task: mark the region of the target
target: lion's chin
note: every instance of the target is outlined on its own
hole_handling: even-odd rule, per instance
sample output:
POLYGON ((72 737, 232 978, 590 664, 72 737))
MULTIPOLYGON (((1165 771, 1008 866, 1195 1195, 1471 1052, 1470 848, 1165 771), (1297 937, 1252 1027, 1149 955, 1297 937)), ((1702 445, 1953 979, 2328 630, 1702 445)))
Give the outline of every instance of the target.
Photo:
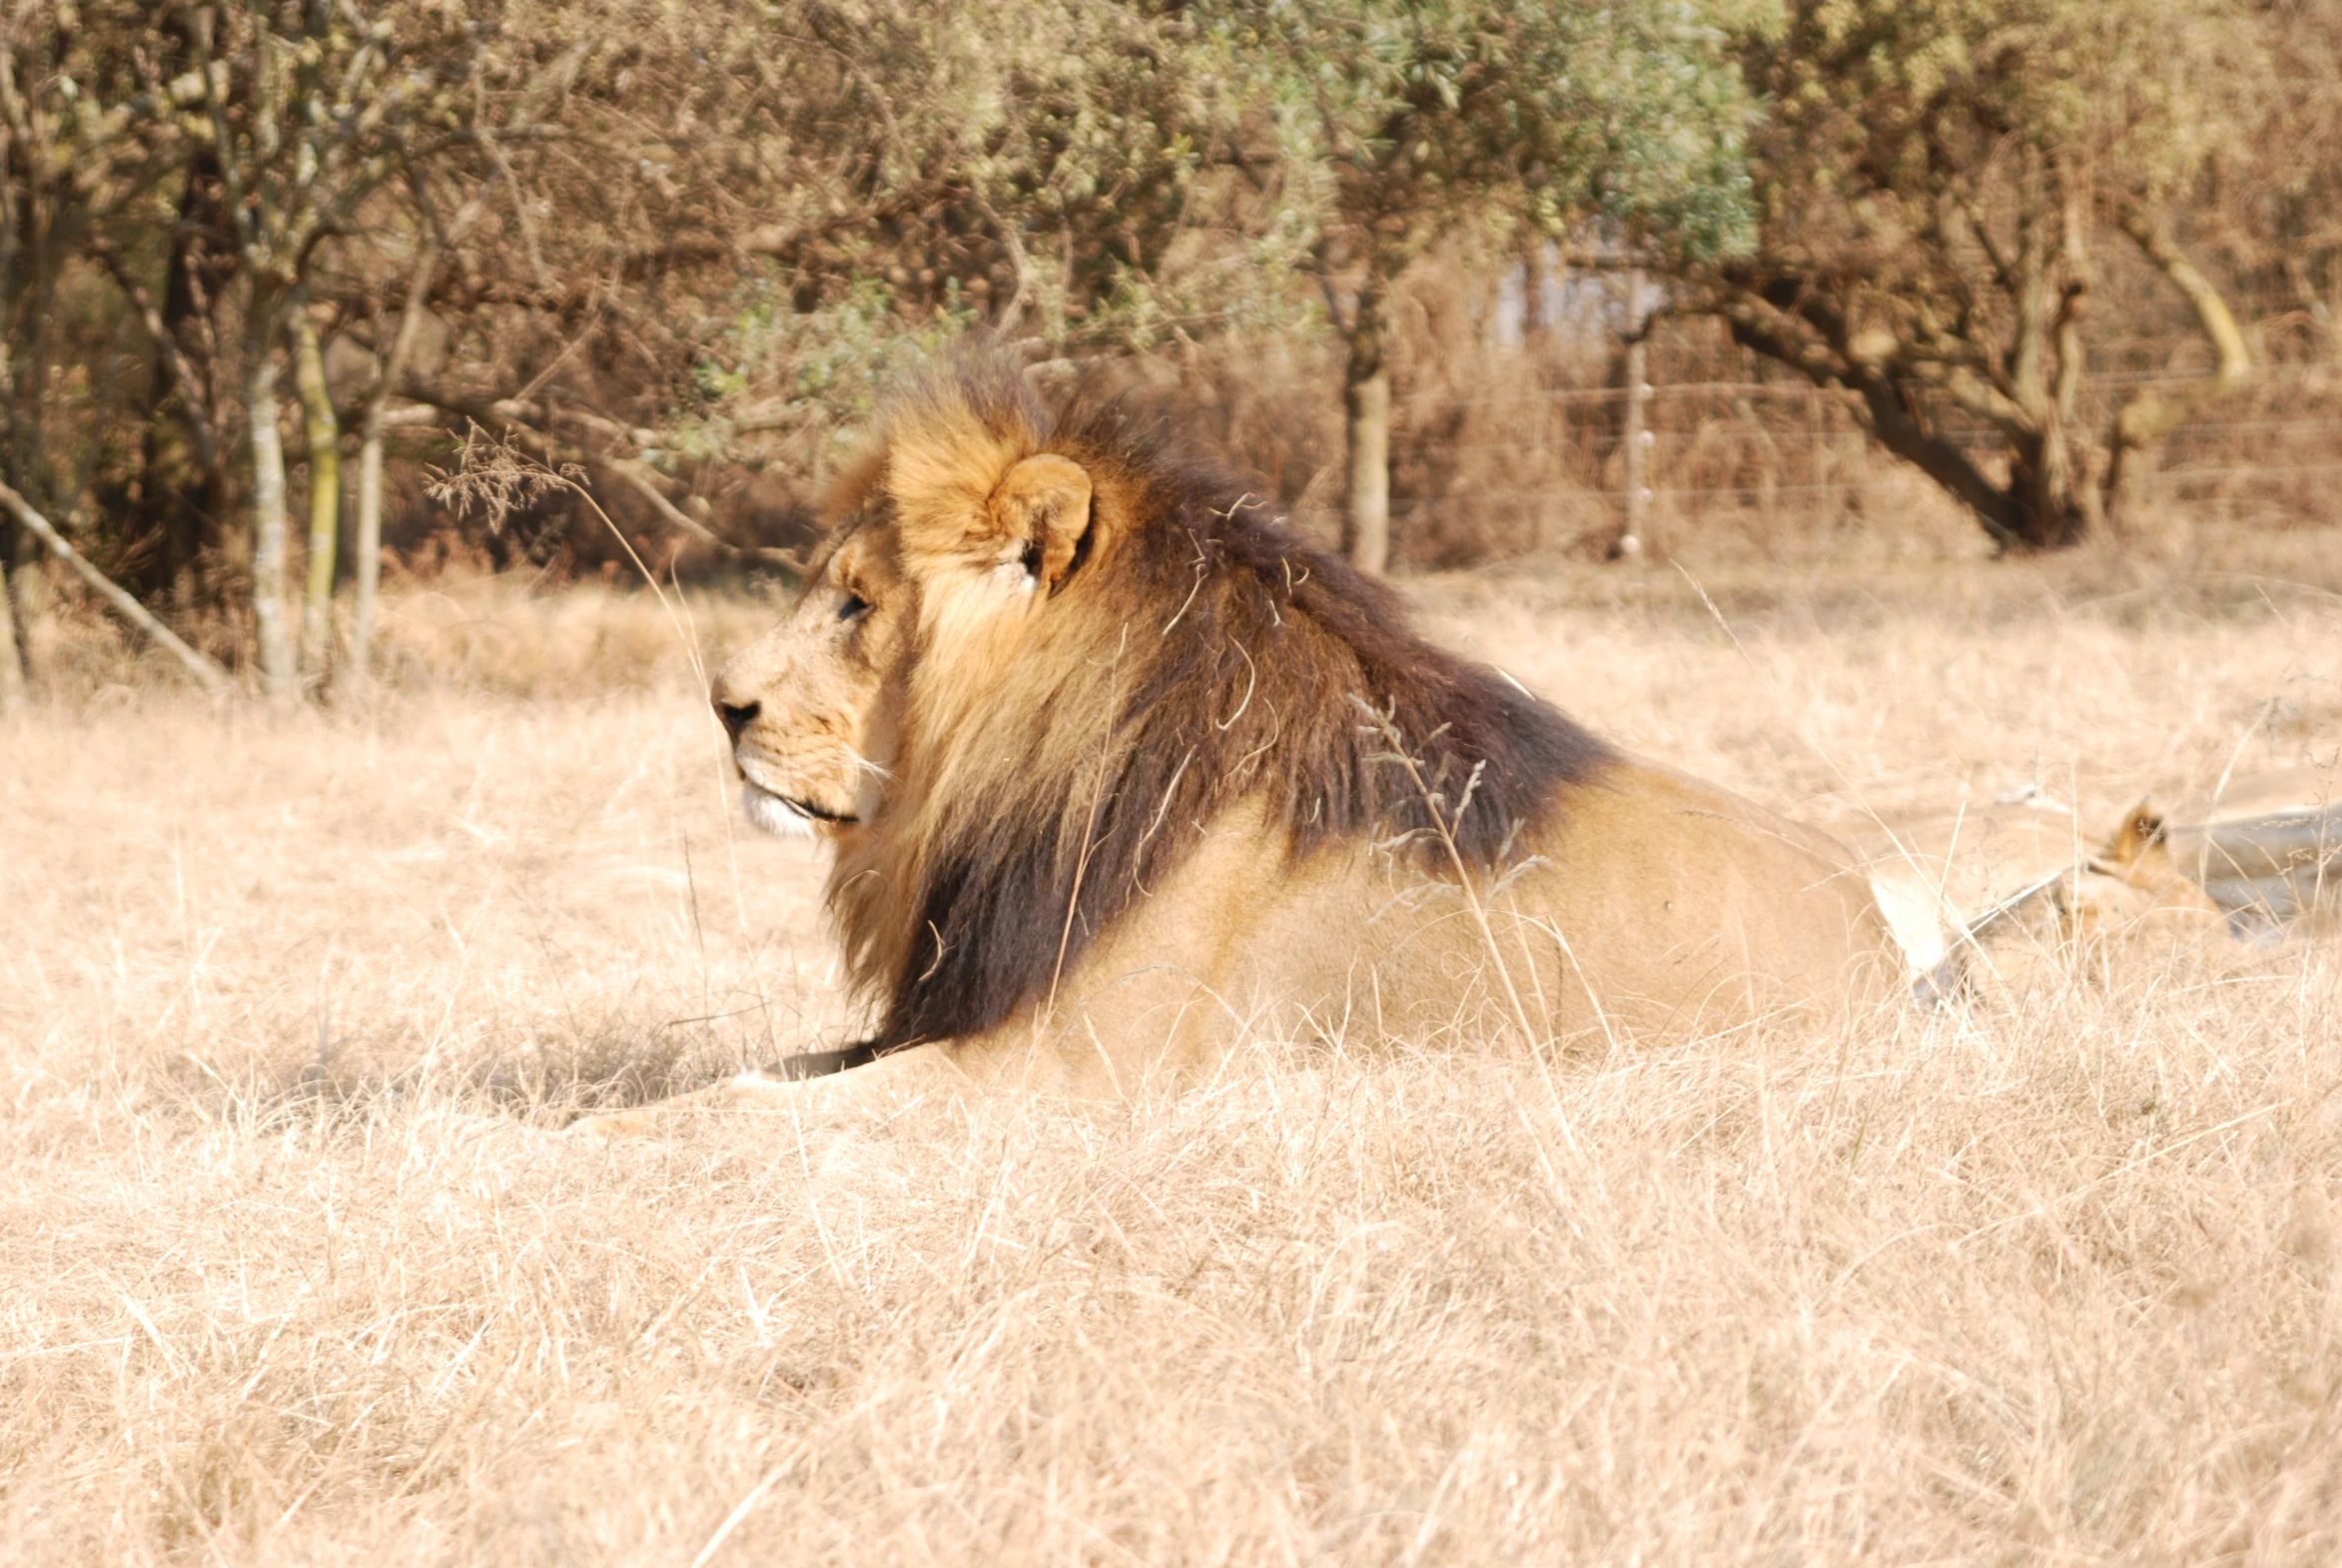
POLYGON ((785 799, 753 784, 744 782, 742 800, 744 811, 751 823, 762 830, 783 838, 810 840, 815 837, 813 820, 785 799))

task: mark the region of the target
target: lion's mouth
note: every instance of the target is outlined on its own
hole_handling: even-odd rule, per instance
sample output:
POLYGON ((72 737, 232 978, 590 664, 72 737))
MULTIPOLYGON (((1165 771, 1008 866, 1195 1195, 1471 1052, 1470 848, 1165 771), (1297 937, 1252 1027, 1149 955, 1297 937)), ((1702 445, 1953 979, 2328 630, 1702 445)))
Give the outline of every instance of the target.
POLYGON ((835 828, 854 825, 858 819, 852 815, 831 810, 804 799, 775 792, 744 778, 742 804, 751 822, 763 829, 782 837, 805 838, 813 836, 814 824, 835 828))
POLYGON ((856 820, 852 815, 831 811, 810 802, 795 797, 775 796, 784 807, 805 817, 832 825, 850 824, 856 820))

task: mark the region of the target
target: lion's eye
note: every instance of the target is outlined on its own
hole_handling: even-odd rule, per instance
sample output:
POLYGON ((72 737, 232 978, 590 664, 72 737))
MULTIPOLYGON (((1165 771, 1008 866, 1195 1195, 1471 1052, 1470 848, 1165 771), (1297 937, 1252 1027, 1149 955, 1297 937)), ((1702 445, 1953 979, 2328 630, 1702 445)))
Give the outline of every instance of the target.
POLYGON ((842 621, 852 620, 866 613, 871 607, 868 602, 858 595, 849 592, 838 610, 838 619, 842 621))

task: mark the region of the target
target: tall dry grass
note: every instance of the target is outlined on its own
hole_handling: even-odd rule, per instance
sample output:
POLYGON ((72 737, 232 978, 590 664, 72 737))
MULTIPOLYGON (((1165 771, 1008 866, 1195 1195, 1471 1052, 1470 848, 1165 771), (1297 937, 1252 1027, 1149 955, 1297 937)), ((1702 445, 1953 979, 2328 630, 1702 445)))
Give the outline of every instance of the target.
MULTIPOLYGON (((1359 1056, 1256 1041, 1217 1082, 1173 1100, 1084 1111, 1012 1105, 835 1130, 714 1117, 656 1144, 584 1146, 553 1131, 571 1107, 643 1097, 842 1032, 811 851, 737 830, 687 665, 650 606, 483 586, 457 608, 401 604, 410 636, 448 616, 473 638, 368 710, 289 719, 203 707, 93 652, 80 693, 0 729, 0 1556, 26 1562, 2314 1562, 2342 1550, 2342 966, 2332 948, 2287 944, 2210 962, 2059 973, 1975 1008, 1815 1038, 1749 1035, 1557 1062, 1551 1080, 1502 1047, 1359 1056)), ((1693 586, 1672 572, 1445 578, 1414 589, 1425 621, 1638 748, 1827 823, 2036 781, 2093 809, 2342 746, 2342 596, 2291 583, 2335 556, 2267 557, 2245 546, 2174 571, 2094 556, 2036 566, 1750 573, 1693 586)), ((755 605, 696 605, 710 655, 750 632, 755 605)))

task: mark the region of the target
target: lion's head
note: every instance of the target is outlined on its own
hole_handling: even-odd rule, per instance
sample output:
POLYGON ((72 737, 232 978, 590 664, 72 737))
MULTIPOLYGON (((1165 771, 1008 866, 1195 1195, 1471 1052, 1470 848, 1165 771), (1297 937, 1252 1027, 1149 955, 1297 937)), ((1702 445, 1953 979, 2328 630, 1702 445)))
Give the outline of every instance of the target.
MULTIPOLYGON (((1021 390, 971 363, 963 380, 941 379, 900 401, 870 452, 833 488, 831 538, 784 621, 727 662, 715 681, 711 699, 732 741, 750 820, 784 837, 836 837, 871 823, 883 806, 901 736, 908 665, 978 677, 987 667, 980 644, 1014 632, 1093 544, 1090 474, 1065 456, 1039 452, 1041 414, 1021 390)), ((918 707, 932 719, 954 705, 932 691, 918 707)))
POLYGON ((2143 800, 2132 807, 2102 846, 2088 856, 2072 881, 2058 890, 2071 936, 2093 936, 2139 927, 2225 933, 2221 911, 2198 884, 2180 870, 2170 850, 2166 820, 2150 801, 2143 800))
POLYGON ((889 708, 881 698, 896 669, 916 607, 902 577, 892 533, 883 523, 857 516, 842 527, 785 619, 726 663, 714 683, 712 699, 731 740, 747 814, 756 825, 784 836, 835 835, 869 822, 879 809, 897 743, 889 708))

